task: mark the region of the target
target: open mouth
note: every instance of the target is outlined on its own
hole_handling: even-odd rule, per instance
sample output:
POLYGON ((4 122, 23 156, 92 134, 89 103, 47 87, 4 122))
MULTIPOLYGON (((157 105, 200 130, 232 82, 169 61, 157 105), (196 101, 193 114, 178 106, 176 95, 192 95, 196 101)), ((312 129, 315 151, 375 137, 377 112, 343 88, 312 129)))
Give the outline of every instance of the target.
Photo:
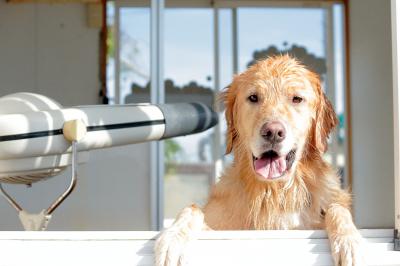
POLYGON ((279 155, 276 151, 272 150, 267 151, 262 154, 258 158, 253 155, 253 162, 254 168, 257 174, 261 175, 264 179, 276 179, 285 175, 291 168, 293 164, 295 158, 296 150, 294 149, 285 155, 279 155))

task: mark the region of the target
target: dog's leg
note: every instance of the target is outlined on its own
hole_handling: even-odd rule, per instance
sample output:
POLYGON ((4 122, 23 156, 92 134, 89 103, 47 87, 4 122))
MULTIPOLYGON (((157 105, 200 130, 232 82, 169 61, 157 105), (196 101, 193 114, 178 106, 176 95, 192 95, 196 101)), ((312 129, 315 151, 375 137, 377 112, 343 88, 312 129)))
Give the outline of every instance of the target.
POLYGON ((337 266, 355 266, 364 265, 364 261, 361 254, 361 241, 362 239, 352 220, 351 214, 349 210, 339 204, 335 203, 330 205, 326 211, 325 217, 326 229, 330 240, 332 255, 337 266))
POLYGON ((200 208, 193 205, 184 209, 178 216, 174 223, 168 228, 162 232, 156 241, 155 246, 155 258, 156 266, 175 266, 183 264, 183 252, 185 247, 189 241, 194 239, 197 232, 208 228, 204 222, 204 215, 200 208))

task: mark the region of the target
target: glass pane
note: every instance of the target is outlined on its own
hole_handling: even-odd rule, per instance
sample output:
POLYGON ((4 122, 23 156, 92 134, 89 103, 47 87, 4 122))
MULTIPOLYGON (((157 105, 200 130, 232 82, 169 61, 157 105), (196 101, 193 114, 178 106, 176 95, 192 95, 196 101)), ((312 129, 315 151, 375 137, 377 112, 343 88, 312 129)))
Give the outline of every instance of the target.
MULTIPOLYGON (((342 41, 343 31, 338 25, 334 25, 336 30, 334 33, 335 43, 329 44, 334 49, 333 54, 340 58, 336 58, 334 68, 337 70, 329 72, 337 75, 333 77, 329 77, 329 79, 334 79, 335 88, 329 88, 328 83, 327 48, 327 36, 326 27, 328 22, 327 10, 323 8, 238 8, 238 14, 239 58, 239 70, 243 71, 258 60, 265 58, 271 55, 286 54, 287 53, 295 57, 312 70, 320 75, 326 93, 335 107, 340 121, 340 125, 337 132, 332 135, 329 151, 326 155, 326 159, 337 167, 343 177, 345 173, 345 152, 344 131, 345 125, 344 108, 343 57, 343 46, 339 46, 338 42, 342 41)), ((339 23, 342 15, 342 11, 339 4, 334 11, 335 24, 339 23)))
MULTIPOLYGON (((345 94, 345 81, 344 58, 345 51, 344 50, 344 16, 343 5, 337 4, 333 6, 333 27, 334 31, 333 34, 334 38, 333 51, 335 63, 335 102, 334 106, 339 119, 339 124, 336 135, 336 150, 335 154, 336 158, 336 164, 344 179, 346 175, 345 169, 346 161, 346 149, 347 145, 346 134, 346 119, 345 101, 346 103, 345 94)), ((348 184, 343 180, 346 185, 348 184)))
POLYGON ((238 8, 238 15, 239 53, 239 67, 241 72, 256 61, 271 55, 286 53, 293 55, 323 77, 326 73, 325 44, 325 10, 317 8, 238 8), (258 26, 262 23, 263 27, 258 26))
POLYGON ((149 84, 150 76, 150 8, 144 7, 125 7, 120 9, 119 54, 120 73, 119 74, 119 91, 120 103, 137 103, 150 102, 150 88, 149 84))
POLYGON ((232 17, 232 13, 233 13, 231 9, 219 9, 219 58, 220 62, 219 73, 219 77, 220 81, 219 88, 221 90, 227 87, 230 83, 232 79, 233 74, 233 48, 232 17))
POLYGON ((115 47, 115 27, 114 23, 115 15, 115 7, 114 2, 107 2, 107 42, 107 62, 106 69, 107 81, 106 79, 107 87, 107 97, 110 105, 115 103, 115 47))
MULTIPOLYGON (((187 8, 177 9, 170 8, 165 10, 165 77, 166 103, 187 102, 201 102, 212 107, 214 101, 213 90, 213 14, 211 9, 191 9, 187 8)), ((213 178, 214 169, 212 155, 212 129, 199 134, 171 139, 165 141, 165 167, 166 171, 164 181, 165 197, 164 204, 164 218, 174 218, 181 209, 192 203, 203 205, 208 195, 210 182, 213 178)))

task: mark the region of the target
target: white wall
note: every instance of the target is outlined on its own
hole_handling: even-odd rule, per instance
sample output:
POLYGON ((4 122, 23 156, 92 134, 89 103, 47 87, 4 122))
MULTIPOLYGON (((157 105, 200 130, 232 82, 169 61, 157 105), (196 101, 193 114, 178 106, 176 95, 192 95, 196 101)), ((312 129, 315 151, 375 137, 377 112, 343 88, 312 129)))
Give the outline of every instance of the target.
POLYGON ((370 0, 350 0, 350 45, 351 97, 353 142, 352 146, 353 154, 353 183, 355 220, 358 226, 365 228, 384 227, 394 227, 394 191, 393 132, 392 75, 391 22, 390 1, 370 0))
POLYGON ((1 95, 19 91, 30 91, 45 94, 60 101, 66 105, 72 105, 86 103, 96 103, 98 99, 99 82, 98 77, 98 30, 86 27, 86 7, 81 4, 48 5, 44 4, 8 4, 0 0, 0 76, 1 84, 0 91, 1 95))
MULTIPOLYGON (((7 4, 4 0, 0 0, 0 96, 15 92, 26 91, 40 93, 55 99, 65 106, 98 103, 99 79, 98 47, 99 41, 99 30, 88 28, 86 24, 86 6, 82 4, 7 4)), ((90 152, 90 162, 80 168, 78 186, 68 199, 54 212, 54 216, 49 226, 49 230, 150 230, 149 177, 148 165, 149 149, 148 143, 90 152)), ((69 172, 44 182, 39 183, 28 189, 23 186, 5 186, 27 210, 36 212, 43 208, 47 208, 51 201, 63 191, 68 184, 69 172)), ((0 230, 20 230, 21 227, 16 212, 0 197, 0 230)))

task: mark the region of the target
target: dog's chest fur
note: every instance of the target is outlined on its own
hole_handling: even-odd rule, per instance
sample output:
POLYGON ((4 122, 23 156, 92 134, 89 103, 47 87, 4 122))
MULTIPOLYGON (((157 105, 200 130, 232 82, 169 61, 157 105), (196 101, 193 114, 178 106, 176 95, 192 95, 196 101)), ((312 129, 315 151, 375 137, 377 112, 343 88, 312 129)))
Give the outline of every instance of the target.
POLYGON ((293 187, 285 191, 280 188, 276 190, 271 189, 250 200, 250 204, 249 219, 248 223, 252 229, 263 230, 275 229, 276 230, 299 229, 309 229, 319 227, 318 225, 322 223, 322 218, 320 214, 320 208, 317 201, 313 198, 306 186, 299 186, 299 184, 294 184, 293 187))
POLYGON ((274 220, 275 226, 273 227, 276 227, 282 230, 285 230, 297 228, 299 229, 303 227, 303 222, 302 218, 298 212, 294 212, 290 213, 286 213, 279 215, 281 216, 276 217, 275 222, 274 220))

